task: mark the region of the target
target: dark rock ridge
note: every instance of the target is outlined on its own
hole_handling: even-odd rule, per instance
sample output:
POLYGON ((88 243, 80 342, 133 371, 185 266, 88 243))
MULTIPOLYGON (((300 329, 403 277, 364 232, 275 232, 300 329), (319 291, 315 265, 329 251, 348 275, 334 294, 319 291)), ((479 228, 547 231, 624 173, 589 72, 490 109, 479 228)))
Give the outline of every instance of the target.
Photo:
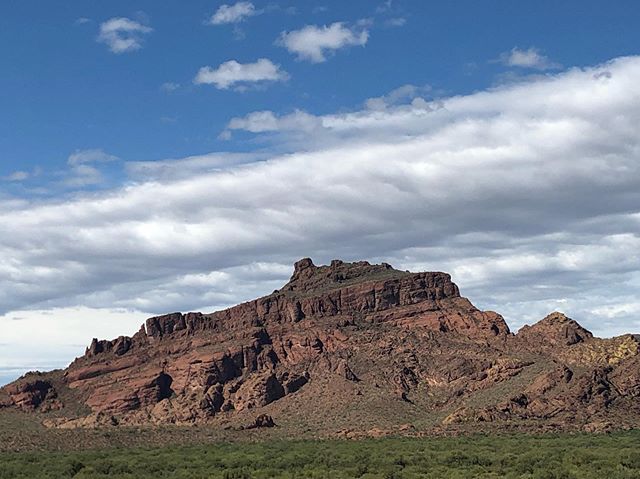
POLYGON ((448 274, 440 272, 411 273, 395 270, 389 264, 350 263, 334 260, 327 266, 315 266, 308 257, 297 262, 288 284, 267 296, 215 313, 174 313, 150 318, 133 337, 122 336, 114 340, 93 340, 86 353, 61 373, 31 374, 0 390, 0 407, 51 414, 44 424, 60 427, 86 427, 141 424, 247 423, 247 417, 259 417, 252 427, 260 428, 294 420, 310 428, 354 431, 365 413, 369 423, 392 426, 394 416, 405 425, 413 419, 444 417, 441 428, 470 423, 538 422, 557 428, 592 428, 615 417, 621 427, 639 424, 640 373, 637 337, 630 335, 605 340, 598 338, 561 313, 554 313, 513 335, 500 314, 476 309, 461 293, 448 274))

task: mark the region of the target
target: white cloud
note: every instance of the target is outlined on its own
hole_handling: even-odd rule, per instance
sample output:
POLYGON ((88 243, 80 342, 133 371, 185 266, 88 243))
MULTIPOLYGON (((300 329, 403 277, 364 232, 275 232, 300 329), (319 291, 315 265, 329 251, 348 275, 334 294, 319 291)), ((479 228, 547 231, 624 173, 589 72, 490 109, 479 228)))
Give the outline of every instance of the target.
POLYGON ((85 149, 83 150, 77 150, 68 157, 67 163, 72 166, 89 163, 103 163, 118 160, 116 156, 106 153, 101 149, 85 149))
POLYGON ((3 331, 2 342, 0 346, 0 387, 4 376, 7 382, 31 370, 46 370, 65 367, 76 357, 81 356, 94 337, 105 338, 112 338, 122 335, 131 335, 135 333, 148 315, 139 311, 104 309, 78 308, 57 308, 49 310, 37 310, 15 311, 10 314, 0 315, 0 327, 3 331), (88 319, 93 323, 91 328, 86 328, 88 319))
MULTIPOLYGON (((244 157, 220 154, 163 162, 156 167, 149 162, 130 165, 134 181, 113 190, 48 201, 0 203, 0 312, 69 308, 80 304, 92 309, 125 308, 150 314, 178 310, 213 310, 270 292, 287 281, 293 261, 306 255, 323 264, 333 259, 387 261, 401 269, 450 271, 463 292, 479 307, 501 311, 514 328, 559 308, 601 336, 638 331, 637 292, 640 287, 640 136, 640 57, 627 57, 594 68, 576 69, 472 94, 426 101, 405 87, 399 101, 385 100, 385 107, 317 116, 295 112, 283 116, 269 112, 237 119, 233 126, 268 134, 282 154, 255 153, 244 157), (314 127, 293 129, 304 117, 314 127)), ((88 318, 74 326, 91 336, 99 323, 88 318)))
POLYGON ((400 27, 405 25, 407 21, 408 20, 404 17, 395 17, 389 19, 385 21, 385 26, 390 27, 400 27))
POLYGON ((289 78, 288 74, 277 65, 265 58, 261 58, 253 63, 242 64, 234 60, 228 61, 219 65, 216 69, 206 66, 201 68, 194 79, 194 83, 199 84, 212 84, 219 89, 227 89, 235 86, 239 84, 241 88, 246 87, 251 84, 256 84, 268 82, 285 81, 289 78))
POLYGON ((180 88, 180 84, 173 82, 166 82, 161 85, 160 89, 166 92, 172 92, 177 90, 180 88))
POLYGON ((104 179, 103 175, 100 169, 93 164, 97 164, 110 162, 118 160, 118 157, 109 154, 100 149, 87 149, 83 150, 77 150, 68 157, 67 163, 71 170, 63 182, 65 186, 73 188, 81 188, 86 186, 95 185, 102 183, 104 179))
POLYGON ((372 110, 384 110, 391 106, 395 106, 404 102, 407 100, 412 100, 416 99, 425 101, 420 95, 428 93, 431 89, 429 85, 420 87, 414 85, 408 84, 397 88, 385 95, 379 97, 369 98, 365 103, 366 108, 372 110))
POLYGON ((232 5, 222 4, 209 20, 209 23, 213 25, 217 25, 233 23, 237 23, 242 21, 249 17, 257 15, 260 13, 251 2, 241 1, 232 5))
POLYGON ((284 47, 291 53, 296 54, 299 59, 318 63, 326 61, 328 53, 350 46, 363 46, 367 43, 369 36, 367 29, 361 29, 349 28, 342 22, 337 22, 327 26, 322 26, 308 25, 299 30, 287 32, 282 32, 276 44, 284 47))
POLYGON ((13 182, 17 182, 24 181, 30 178, 30 173, 25 171, 16 171, 2 178, 3 180, 13 182))
POLYGON ((385 0, 385 1, 376 7, 376 13, 378 14, 385 13, 392 10, 393 8, 393 0, 385 0))
POLYGON ((247 154, 237 153, 216 153, 212 154, 196 156, 181 159, 174 159, 155 161, 147 161, 127 162, 126 169, 129 176, 136 180, 149 181, 163 181, 189 178, 198 175, 211 173, 223 169, 266 159, 268 157, 266 153, 251 153, 247 154))
POLYGON ((593 309, 592 313, 596 315, 612 319, 615 319, 620 317, 624 318, 632 315, 640 318, 640 301, 634 300, 636 301, 632 301, 615 304, 604 305, 593 309))
POLYGON ((504 64, 508 66, 540 70, 558 69, 562 66, 553 62, 536 48, 532 47, 526 50, 521 49, 514 47, 511 51, 501 54, 500 61, 504 64))
POLYGON ((118 54, 137 50, 142 48, 142 36, 148 34, 154 30, 147 26, 128 18, 120 17, 114 17, 100 24, 99 34, 96 41, 106 44, 111 52, 118 54))
POLYGON ((281 131, 304 131, 309 132, 321 126, 321 119, 300 110, 293 111, 293 113, 279 117, 275 115, 272 111, 263 111, 253 112, 244 117, 239 117, 231 119, 227 126, 227 130, 245 130, 254 133, 281 131))
POLYGON ((235 117, 230 120, 221 135, 221 139, 230 139, 232 130, 242 130, 254 133, 281 133, 279 140, 290 147, 316 147, 346 141, 349 137, 352 141, 388 138, 396 138, 400 135, 415 135, 425 127, 420 120, 427 121, 432 118, 426 114, 443 108, 442 100, 428 101, 421 97, 432 89, 427 85, 420 87, 408 84, 397 88, 382 96, 367 99, 364 104, 365 110, 344 114, 318 116, 299 110, 281 116, 270 110, 252 112, 242 117, 235 117), (409 121, 409 116, 414 116, 413 121, 409 121))

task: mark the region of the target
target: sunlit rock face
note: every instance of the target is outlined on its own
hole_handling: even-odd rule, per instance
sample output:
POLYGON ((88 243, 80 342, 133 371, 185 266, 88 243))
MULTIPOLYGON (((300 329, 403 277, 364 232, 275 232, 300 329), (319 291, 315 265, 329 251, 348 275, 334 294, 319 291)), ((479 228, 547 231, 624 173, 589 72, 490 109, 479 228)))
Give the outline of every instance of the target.
POLYGON ((476 309, 461 293, 448 274, 440 272, 413 273, 396 270, 387 264, 347 263, 336 259, 326 266, 316 266, 309 257, 296 262, 290 282, 267 296, 215 313, 173 313, 148 319, 135 336, 106 340, 94 339, 84 354, 62 372, 31 374, 0 390, 0 407, 56 414, 44 423, 59 427, 91 427, 127 424, 190 424, 244 421, 247 414, 268 414, 271 422, 295 418, 335 429, 361 424, 363 412, 371 423, 389 424, 399 409, 416 417, 437 416, 439 428, 468 423, 501 423, 536 420, 558 427, 584 427, 624 411, 625 425, 639 422, 638 338, 631 335, 602 341, 561 313, 554 313, 513 335, 500 314, 476 309), (331 416, 332 425, 321 425, 323 415, 331 416))

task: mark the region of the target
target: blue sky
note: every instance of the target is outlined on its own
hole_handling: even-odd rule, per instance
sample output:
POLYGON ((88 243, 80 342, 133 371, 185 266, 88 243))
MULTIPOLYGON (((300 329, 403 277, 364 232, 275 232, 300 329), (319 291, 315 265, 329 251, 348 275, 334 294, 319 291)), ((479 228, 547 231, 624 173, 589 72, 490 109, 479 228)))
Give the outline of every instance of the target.
POLYGON ((294 260, 311 255, 319 265, 332 259, 386 261, 402 269, 447 271, 476 306, 501 312, 514 330, 559 309, 602 336, 640 331, 640 138, 640 63, 637 1, 570 1, 342 2, 80 1, 56 2, 21 0, 0 4, 0 384, 28 370, 64 366, 94 338, 135 332, 146 316, 177 310, 214 310, 268 293, 286 282, 294 260))
POLYGON ((0 146, 2 177, 19 170, 64 168, 69 155, 76 150, 100 148, 124 160, 154 160, 183 157, 218 150, 245 151, 257 148, 243 134, 229 142, 217 139, 229 119, 258 109, 286 113, 298 108, 318 115, 359 107, 367 98, 379 96, 405 84, 430 85, 435 96, 467 93, 494 85, 508 68, 495 60, 513 48, 536 48, 554 62, 570 67, 596 64, 615 57, 632 54, 639 40, 637 2, 569 1, 510 2, 506 1, 481 1, 434 2, 395 0, 389 7, 373 1, 268 3, 255 1, 255 8, 267 10, 238 24, 205 25, 221 2, 201 1, 108 1, 71 1, 60 3, 28 0, 2 3, 0 24, 2 73, 0 80, 2 95, 0 146), (306 25, 328 25, 337 21, 351 25, 363 20, 371 21, 366 46, 340 49, 323 64, 301 61, 274 42, 282 31, 297 30, 306 25), (291 79, 242 93, 192 83, 197 72, 204 65, 216 66, 231 59, 246 64, 266 57, 283 68, 291 79), (142 36, 142 49, 120 54, 111 54, 105 44, 96 41, 100 23, 115 17, 129 17, 154 30, 142 36), (388 24, 397 18, 407 21, 398 28, 388 24), (162 84, 180 85, 175 91, 167 92, 162 84), (234 34, 234 27, 242 31, 242 40, 234 34))

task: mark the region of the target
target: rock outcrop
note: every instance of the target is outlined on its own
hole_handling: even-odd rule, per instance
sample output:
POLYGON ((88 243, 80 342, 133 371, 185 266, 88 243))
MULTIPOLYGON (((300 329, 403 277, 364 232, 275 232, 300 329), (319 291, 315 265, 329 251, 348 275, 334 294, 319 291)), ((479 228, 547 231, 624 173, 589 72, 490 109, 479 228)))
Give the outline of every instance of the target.
POLYGON ((558 312, 553 312, 537 323, 532 326, 524 326, 518 333, 518 337, 524 346, 533 346, 536 351, 542 348, 549 350, 559 347, 572 345, 584 342, 593 338, 592 333, 580 326, 577 322, 558 312))
POLYGON ((8 407, 13 406, 23 411, 29 412, 39 409, 43 411, 49 411, 59 409, 63 406, 57 399, 57 393, 52 383, 48 380, 38 373, 31 373, 4 388, 4 400, 0 399, 0 407, 8 407))
POLYGON ((513 335, 501 315, 476 309, 461 293, 448 274, 440 272, 411 273, 395 270, 389 264, 350 263, 334 260, 329 266, 317 266, 307 257, 297 262, 289 283, 267 296, 215 313, 173 313, 148 319, 135 335, 111 340, 93 339, 84 356, 76 359, 55 382, 46 374, 31 374, 0 390, 0 407, 52 414, 44 423, 57 427, 90 427, 149 424, 247 423, 249 417, 258 417, 252 428, 270 427, 284 417, 337 431, 357 428, 365 413, 368 427, 396 428, 419 416, 439 417, 444 427, 465 423, 506 423, 512 421, 546 421, 558 427, 593 423, 595 419, 606 422, 624 409, 629 424, 639 423, 640 376, 638 338, 630 335, 609 340, 599 339, 563 314, 555 313, 513 335))

